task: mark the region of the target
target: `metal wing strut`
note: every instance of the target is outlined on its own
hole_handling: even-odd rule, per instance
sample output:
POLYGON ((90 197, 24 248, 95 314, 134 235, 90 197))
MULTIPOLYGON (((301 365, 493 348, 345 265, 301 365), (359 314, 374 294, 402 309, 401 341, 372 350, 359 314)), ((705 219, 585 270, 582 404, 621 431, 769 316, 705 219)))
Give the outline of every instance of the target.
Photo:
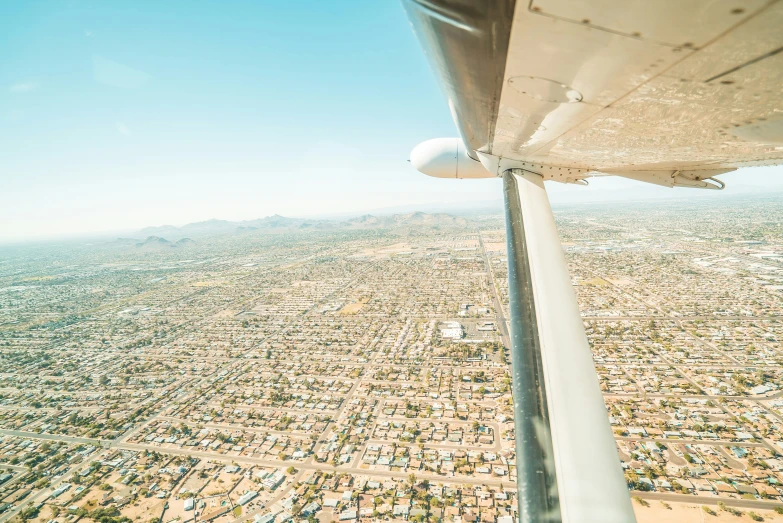
POLYGON ((615 523, 635 521, 627 486, 623 475, 579 310, 542 177, 536 174, 513 170, 503 174, 509 275, 509 297, 519 514, 520 523, 548 522, 615 523))

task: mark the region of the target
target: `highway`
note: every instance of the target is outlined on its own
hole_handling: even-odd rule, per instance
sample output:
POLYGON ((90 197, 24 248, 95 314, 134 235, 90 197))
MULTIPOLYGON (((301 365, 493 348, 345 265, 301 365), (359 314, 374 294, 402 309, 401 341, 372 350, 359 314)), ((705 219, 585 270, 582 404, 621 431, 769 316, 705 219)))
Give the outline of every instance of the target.
MULTIPOLYGON (((335 467, 327 463, 305 462, 287 462, 240 456, 215 454, 208 451, 189 449, 164 447, 146 444, 132 444, 114 441, 36 433, 4 429, 0 429, 0 434, 43 440, 62 441, 72 443, 89 443, 106 448, 112 448, 137 451, 154 451, 175 455, 188 456, 230 464, 234 462, 243 464, 277 468, 295 467, 299 472, 310 470, 331 473, 347 473, 377 477, 407 479, 411 472, 419 479, 454 484, 481 485, 514 491, 516 488, 512 477, 496 478, 481 478, 462 476, 457 477, 423 473, 419 471, 388 471, 364 469, 353 466, 348 467, 344 466, 335 467)), ((776 507, 783 507, 783 503, 770 501, 709 497, 663 492, 647 492, 633 491, 631 495, 650 500, 660 500, 672 502, 715 505, 722 501, 728 506, 741 508, 770 510, 776 507)), ((49 488, 26 500, 0 518, 0 522, 6 521, 31 502, 45 500, 54 488, 76 470, 77 466, 59 479, 49 488)), ((689 444, 692 440, 659 440, 668 443, 682 443, 689 444)), ((716 444, 712 442, 693 440, 692 443, 716 444)), ((249 514, 239 520, 246 521, 249 514)), ((730 442, 719 442, 718 444, 730 444, 730 442)))
MULTIPOLYGON (((4 429, 0 429, 0 434, 43 440, 61 441, 75 443, 89 443, 106 448, 139 451, 152 451, 176 455, 196 457, 202 459, 229 463, 236 462, 276 468, 286 468, 291 465, 300 470, 314 470, 333 473, 347 473, 371 476, 401 478, 406 480, 412 471, 391 471, 371 470, 354 467, 340 466, 336 467, 327 463, 279 461, 243 456, 215 454, 209 451, 144 444, 136 444, 117 441, 54 435, 4 429)), ((467 484, 508 487, 510 479, 458 477, 452 477, 434 474, 421 474, 415 470, 416 476, 420 479, 459 484, 467 484)))

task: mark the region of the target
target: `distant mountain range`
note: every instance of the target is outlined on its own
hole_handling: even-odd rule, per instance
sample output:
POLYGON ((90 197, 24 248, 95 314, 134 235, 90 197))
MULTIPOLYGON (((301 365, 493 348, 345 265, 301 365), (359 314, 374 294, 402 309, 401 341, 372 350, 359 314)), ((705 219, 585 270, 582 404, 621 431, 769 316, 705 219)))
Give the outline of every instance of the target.
POLYGON ((186 235, 214 235, 249 231, 261 229, 273 230, 278 229, 292 229, 330 225, 330 222, 318 220, 309 220, 285 217, 277 215, 273 215, 265 218, 235 222, 215 219, 187 224, 181 227, 166 225, 155 227, 148 227, 141 230, 140 234, 147 236, 155 236, 180 237, 186 235))
POLYGON ((135 243, 136 248, 147 250, 155 250, 187 247, 195 242, 191 239, 186 237, 173 242, 162 237, 156 236, 149 236, 143 241, 135 243))
POLYGON ((169 225, 143 228, 138 234, 148 238, 138 247, 146 247, 169 244, 173 247, 177 247, 179 242, 171 242, 164 238, 180 238, 191 241, 188 237, 243 233, 253 231, 272 232, 286 232, 300 230, 378 229, 389 229, 409 227, 467 227, 468 221, 464 218, 442 213, 431 214, 419 212, 385 216, 365 215, 343 221, 291 218, 275 215, 254 220, 238 221, 219 220, 215 219, 187 224, 180 227, 169 225))
POLYGON ((127 247, 133 246, 139 249, 150 251, 153 250, 166 250, 176 248, 184 248, 195 243, 195 241, 186 237, 173 241, 168 240, 162 237, 152 235, 141 241, 134 238, 119 238, 112 243, 127 247))

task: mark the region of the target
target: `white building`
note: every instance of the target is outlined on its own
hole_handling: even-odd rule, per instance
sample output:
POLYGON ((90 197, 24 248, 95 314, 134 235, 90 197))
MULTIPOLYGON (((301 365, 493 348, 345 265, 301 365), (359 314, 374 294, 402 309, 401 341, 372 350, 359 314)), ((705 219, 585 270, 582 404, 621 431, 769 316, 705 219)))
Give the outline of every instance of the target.
POLYGON ((277 471, 272 475, 262 481, 263 485, 271 490, 276 489, 279 485, 283 483, 285 476, 281 471, 277 471))
POLYGON ((445 328, 441 329, 441 337, 445 339, 460 339, 464 336, 464 332, 461 326, 455 328, 445 328))
POLYGON ((244 494, 238 499, 238 504, 240 505, 244 505, 253 499, 258 495, 258 491, 249 491, 244 494))

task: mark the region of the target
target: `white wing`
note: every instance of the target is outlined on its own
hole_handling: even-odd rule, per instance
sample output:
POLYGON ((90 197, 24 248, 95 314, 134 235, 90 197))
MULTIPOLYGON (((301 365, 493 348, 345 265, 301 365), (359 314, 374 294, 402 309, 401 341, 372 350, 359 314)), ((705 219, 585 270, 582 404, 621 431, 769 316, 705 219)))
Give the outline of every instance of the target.
POLYGON ((724 0, 548 0, 467 2, 421 0, 406 2, 410 18, 440 76, 465 144, 476 153, 483 153, 486 165, 497 175, 514 163, 524 163, 526 168, 553 179, 581 177, 592 171, 620 175, 635 170, 635 177, 666 185, 680 185, 643 174, 650 172, 690 179, 704 178, 744 166, 783 164, 783 2, 758 0, 740 2, 724 0))

